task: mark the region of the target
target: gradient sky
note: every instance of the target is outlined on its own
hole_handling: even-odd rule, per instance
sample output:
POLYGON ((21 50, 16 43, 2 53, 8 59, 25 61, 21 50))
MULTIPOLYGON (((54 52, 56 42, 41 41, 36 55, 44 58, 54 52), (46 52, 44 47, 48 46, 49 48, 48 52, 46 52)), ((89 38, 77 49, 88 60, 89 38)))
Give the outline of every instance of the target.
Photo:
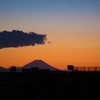
POLYGON ((18 66, 19 67, 24 65, 27 63, 32 61, 36 59, 40 59, 57 68, 61 69, 65 69, 68 64, 72 64, 76 66, 100 66, 100 0, 0 0, 0 32, 4 31, 5 30, 9 31, 16 30, 21 30, 25 32, 29 32, 32 31, 38 33, 46 34, 48 39, 46 43, 46 44, 45 45, 31 46, 15 48, 8 48, 0 49, 0 66, 6 67, 7 68, 11 66, 12 65, 18 66), (47 42, 50 41, 52 42, 49 45, 47 42))

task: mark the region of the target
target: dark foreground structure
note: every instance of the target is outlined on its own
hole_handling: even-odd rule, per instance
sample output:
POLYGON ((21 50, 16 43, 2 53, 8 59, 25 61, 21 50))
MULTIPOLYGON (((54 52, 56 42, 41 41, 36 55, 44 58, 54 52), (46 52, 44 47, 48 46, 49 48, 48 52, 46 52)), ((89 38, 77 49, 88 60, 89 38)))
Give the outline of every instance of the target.
POLYGON ((62 71, 50 71, 46 70, 48 71, 41 71, 31 72, 31 73, 27 71, 26 73, 25 71, 20 73, 16 72, 11 72, 5 73, 1 72, 0 75, 0 99, 2 100, 6 99, 13 100, 17 99, 17 100, 26 98, 28 100, 32 100, 30 99, 37 100, 58 100, 56 99, 65 100, 82 100, 91 99, 100 100, 100 72, 84 72, 76 71, 72 72, 62 71))

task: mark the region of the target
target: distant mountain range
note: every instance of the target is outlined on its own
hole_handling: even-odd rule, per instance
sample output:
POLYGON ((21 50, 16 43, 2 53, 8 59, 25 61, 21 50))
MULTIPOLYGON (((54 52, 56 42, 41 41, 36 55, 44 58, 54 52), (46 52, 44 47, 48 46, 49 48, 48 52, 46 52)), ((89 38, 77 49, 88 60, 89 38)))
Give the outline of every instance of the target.
POLYGON ((10 70, 11 69, 7 69, 0 66, 0 72, 9 72, 10 70))
POLYGON ((52 66, 41 60, 35 60, 23 66, 23 68, 27 68, 30 69, 32 67, 39 67, 39 69, 45 69, 56 70, 54 71, 60 70, 52 66))
MULTIPOLYGON (((56 71, 60 70, 52 66, 41 60, 35 60, 21 67, 16 69, 17 72, 19 72, 23 69, 31 69, 31 67, 39 67, 39 69, 50 69, 52 71, 56 71)), ((10 70, 10 68, 6 69, 2 67, 0 67, 0 72, 9 72, 10 70)))

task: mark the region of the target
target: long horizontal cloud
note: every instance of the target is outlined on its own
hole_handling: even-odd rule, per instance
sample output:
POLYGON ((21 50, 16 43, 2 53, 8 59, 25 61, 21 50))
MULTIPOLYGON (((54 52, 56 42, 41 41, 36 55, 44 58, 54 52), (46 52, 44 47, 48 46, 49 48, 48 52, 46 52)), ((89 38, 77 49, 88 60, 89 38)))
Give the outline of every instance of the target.
POLYGON ((17 47, 30 46, 30 45, 33 46, 37 44, 45 44, 46 39, 46 35, 44 34, 38 34, 33 32, 27 33, 22 31, 16 30, 11 31, 13 32, 6 31, 0 32, 0 49, 5 48, 13 47, 17 47))

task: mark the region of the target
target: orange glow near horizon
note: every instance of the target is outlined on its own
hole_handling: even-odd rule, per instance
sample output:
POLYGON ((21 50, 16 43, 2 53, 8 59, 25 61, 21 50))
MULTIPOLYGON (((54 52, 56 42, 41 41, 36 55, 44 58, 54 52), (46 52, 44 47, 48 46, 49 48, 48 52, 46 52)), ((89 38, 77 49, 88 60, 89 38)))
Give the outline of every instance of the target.
POLYGON ((34 60, 39 59, 40 59, 53 66, 57 68, 62 69, 64 70, 68 64, 72 64, 76 66, 100 66, 100 62, 99 61, 100 57, 99 54, 100 56, 99 48, 88 48, 88 47, 86 48, 78 47, 78 44, 76 48, 73 46, 73 47, 69 45, 67 43, 62 45, 59 43, 60 44, 56 45, 56 40, 54 43, 48 44, 47 43, 44 45, 38 45, 33 47, 31 46, 27 47, 11 48, 6 49, 4 48, 5 49, 0 49, 0 55, 1 55, 0 60, 0 62, 1 60, 0 65, 6 68, 10 67, 10 66, 14 65, 18 67, 20 67, 34 60), (68 47, 70 46, 70 48, 68 47), (60 45, 62 46, 59 46, 60 45))
POLYGON ((92 36, 90 40, 87 36, 85 39, 82 35, 82 37, 74 36, 74 35, 70 37, 71 36, 65 35, 64 34, 66 33, 64 33, 60 36, 52 36, 48 31, 47 39, 48 37, 51 42, 51 44, 45 43, 47 44, 41 45, 37 45, 32 47, 32 46, 23 47, 15 48, 8 48, 0 49, 0 66, 2 66, 6 68, 10 67, 10 66, 14 65, 18 67, 20 67, 34 60, 39 59, 40 59, 53 66, 57 68, 62 69, 64 70, 68 64, 72 64, 76 66, 100 66, 100 60, 99 62, 100 57, 100 53, 99 41, 98 39, 91 39, 93 38, 92 36))

